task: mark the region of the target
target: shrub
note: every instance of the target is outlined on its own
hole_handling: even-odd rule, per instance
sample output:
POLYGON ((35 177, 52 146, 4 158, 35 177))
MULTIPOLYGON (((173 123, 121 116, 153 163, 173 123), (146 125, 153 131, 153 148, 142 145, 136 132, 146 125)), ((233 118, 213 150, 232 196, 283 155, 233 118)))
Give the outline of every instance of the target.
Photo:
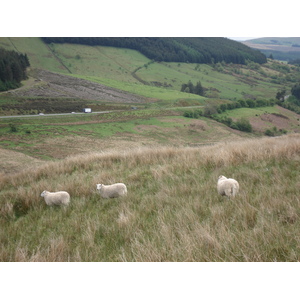
POLYGON ((267 129, 264 133, 265 135, 270 136, 274 136, 274 133, 269 129, 267 129))
POLYGON ((226 111, 227 107, 227 105, 225 104, 221 104, 219 107, 222 112, 226 111))
POLYGON ((244 119, 246 118, 242 118, 238 120, 237 120, 236 124, 237 128, 241 131, 250 132, 252 132, 252 126, 249 121, 250 120, 244 119))
POLYGON ((243 99, 237 101, 240 103, 241 107, 248 107, 248 105, 245 100, 241 100, 243 99))
POLYGON ((200 110, 188 110, 190 111, 185 111, 183 115, 185 117, 192 118, 196 118, 196 119, 203 115, 202 111, 200 110))
POLYGON ((253 100, 249 99, 247 99, 246 102, 248 106, 248 107, 252 108, 255 107, 255 102, 253 100))
POLYGON ((206 117, 210 117, 215 114, 217 114, 218 110, 217 112, 217 107, 213 105, 206 105, 204 109, 204 116, 206 117))
POLYGON ((265 130, 264 134, 268 136, 279 136, 287 133, 288 132, 284 129, 279 129, 279 131, 275 125, 272 129, 269 129, 265 130))
POLYGON ((10 130, 10 132, 17 132, 17 128, 16 125, 12 124, 9 124, 10 130))

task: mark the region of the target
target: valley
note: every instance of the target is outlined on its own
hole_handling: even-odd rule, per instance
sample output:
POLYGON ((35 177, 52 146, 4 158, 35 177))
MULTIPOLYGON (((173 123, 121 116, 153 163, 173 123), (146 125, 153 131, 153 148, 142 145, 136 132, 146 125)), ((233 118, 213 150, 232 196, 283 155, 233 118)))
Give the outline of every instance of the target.
POLYGON ((300 135, 300 116, 282 104, 297 104, 295 98, 289 98, 291 89, 300 79, 299 67, 270 59, 262 65, 249 60, 244 64, 217 62, 208 64, 155 61, 132 49, 62 43, 44 44, 41 38, 0 38, 0 47, 27 53, 30 63, 27 73, 28 77, 19 88, 0 93, 0 244, 0 261, 11 262, 204 262, 229 261, 233 262, 300 261, 300 243, 298 237, 300 221, 299 189, 300 135), (125 182, 129 194, 123 199, 102 199, 96 191, 96 183, 110 184, 116 182, 125 182), (240 184, 240 191, 236 199, 229 200, 217 194, 216 185, 219 175, 236 178, 240 184), (71 196, 71 204, 67 207, 48 207, 40 195, 43 190, 67 190, 71 196), (181 86, 190 82, 195 85, 200 80, 204 92, 201 96, 181 90, 181 86), (238 122, 248 125, 251 130, 241 131, 238 122), (285 90, 284 100, 276 100, 277 93, 285 90), (94 113, 83 113, 83 108, 91 108, 94 113))

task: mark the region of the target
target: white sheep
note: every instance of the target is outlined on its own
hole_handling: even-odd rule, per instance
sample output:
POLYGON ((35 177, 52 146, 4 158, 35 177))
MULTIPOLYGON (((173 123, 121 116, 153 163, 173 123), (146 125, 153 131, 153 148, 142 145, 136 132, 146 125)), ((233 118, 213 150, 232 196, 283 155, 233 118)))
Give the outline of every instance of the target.
POLYGON ((226 178, 226 177, 222 175, 218 177, 217 189, 218 193, 223 196, 227 196, 230 200, 231 197, 234 198, 238 192, 239 190, 239 183, 234 179, 230 178, 226 178))
POLYGON ((70 197, 69 193, 65 191, 51 192, 45 190, 41 193, 41 197, 44 197, 45 201, 47 205, 68 205, 70 201, 70 197))
POLYGON ((124 196, 127 195, 127 188, 125 184, 123 183, 116 183, 111 185, 97 184, 96 187, 97 185, 97 190, 103 198, 116 198, 120 196, 124 196))

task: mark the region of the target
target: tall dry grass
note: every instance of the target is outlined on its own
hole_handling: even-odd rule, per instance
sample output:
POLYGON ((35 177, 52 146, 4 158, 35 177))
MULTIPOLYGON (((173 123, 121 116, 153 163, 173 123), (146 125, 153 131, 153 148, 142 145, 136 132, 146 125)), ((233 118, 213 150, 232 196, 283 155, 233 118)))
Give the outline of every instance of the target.
POLYGON ((45 163, 39 168, 0 178, 1 191, 0 196, 0 244, 0 261, 298 261, 300 257, 299 223, 300 209, 299 187, 300 135, 295 134, 275 138, 259 138, 195 148, 168 147, 160 148, 140 148, 132 151, 96 153, 71 157, 61 161, 45 163), (235 200, 229 201, 217 195, 216 186, 217 179, 220 174, 238 179, 240 186, 240 193, 235 200), (101 182, 107 184, 115 182, 123 182, 127 184, 128 196, 121 199, 101 199, 95 190, 95 184, 101 182), (39 194, 44 190, 67 190, 71 195, 71 205, 64 209, 46 206, 39 194))

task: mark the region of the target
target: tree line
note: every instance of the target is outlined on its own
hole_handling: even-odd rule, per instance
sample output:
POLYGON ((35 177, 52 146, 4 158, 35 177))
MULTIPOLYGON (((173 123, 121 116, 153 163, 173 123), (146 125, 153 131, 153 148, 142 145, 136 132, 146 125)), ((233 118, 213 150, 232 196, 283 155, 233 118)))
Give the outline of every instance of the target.
POLYGON ((94 46, 105 46, 134 49, 140 52, 148 58, 155 61, 174 62, 183 62, 208 64, 220 62, 239 64, 245 64, 249 60, 257 63, 262 64, 267 62, 266 56, 259 51, 251 48, 243 44, 226 38, 216 37, 149 37, 116 37, 112 38, 108 37, 43 37, 42 40, 46 43, 65 43, 80 44, 94 46))
POLYGON ((20 54, 15 51, 11 51, 0 48, 0 91, 5 91, 11 89, 16 88, 20 86, 21 81, 27 78, 26 73, 26 68, 30 66, 28 58, 26 54, 20 54))

